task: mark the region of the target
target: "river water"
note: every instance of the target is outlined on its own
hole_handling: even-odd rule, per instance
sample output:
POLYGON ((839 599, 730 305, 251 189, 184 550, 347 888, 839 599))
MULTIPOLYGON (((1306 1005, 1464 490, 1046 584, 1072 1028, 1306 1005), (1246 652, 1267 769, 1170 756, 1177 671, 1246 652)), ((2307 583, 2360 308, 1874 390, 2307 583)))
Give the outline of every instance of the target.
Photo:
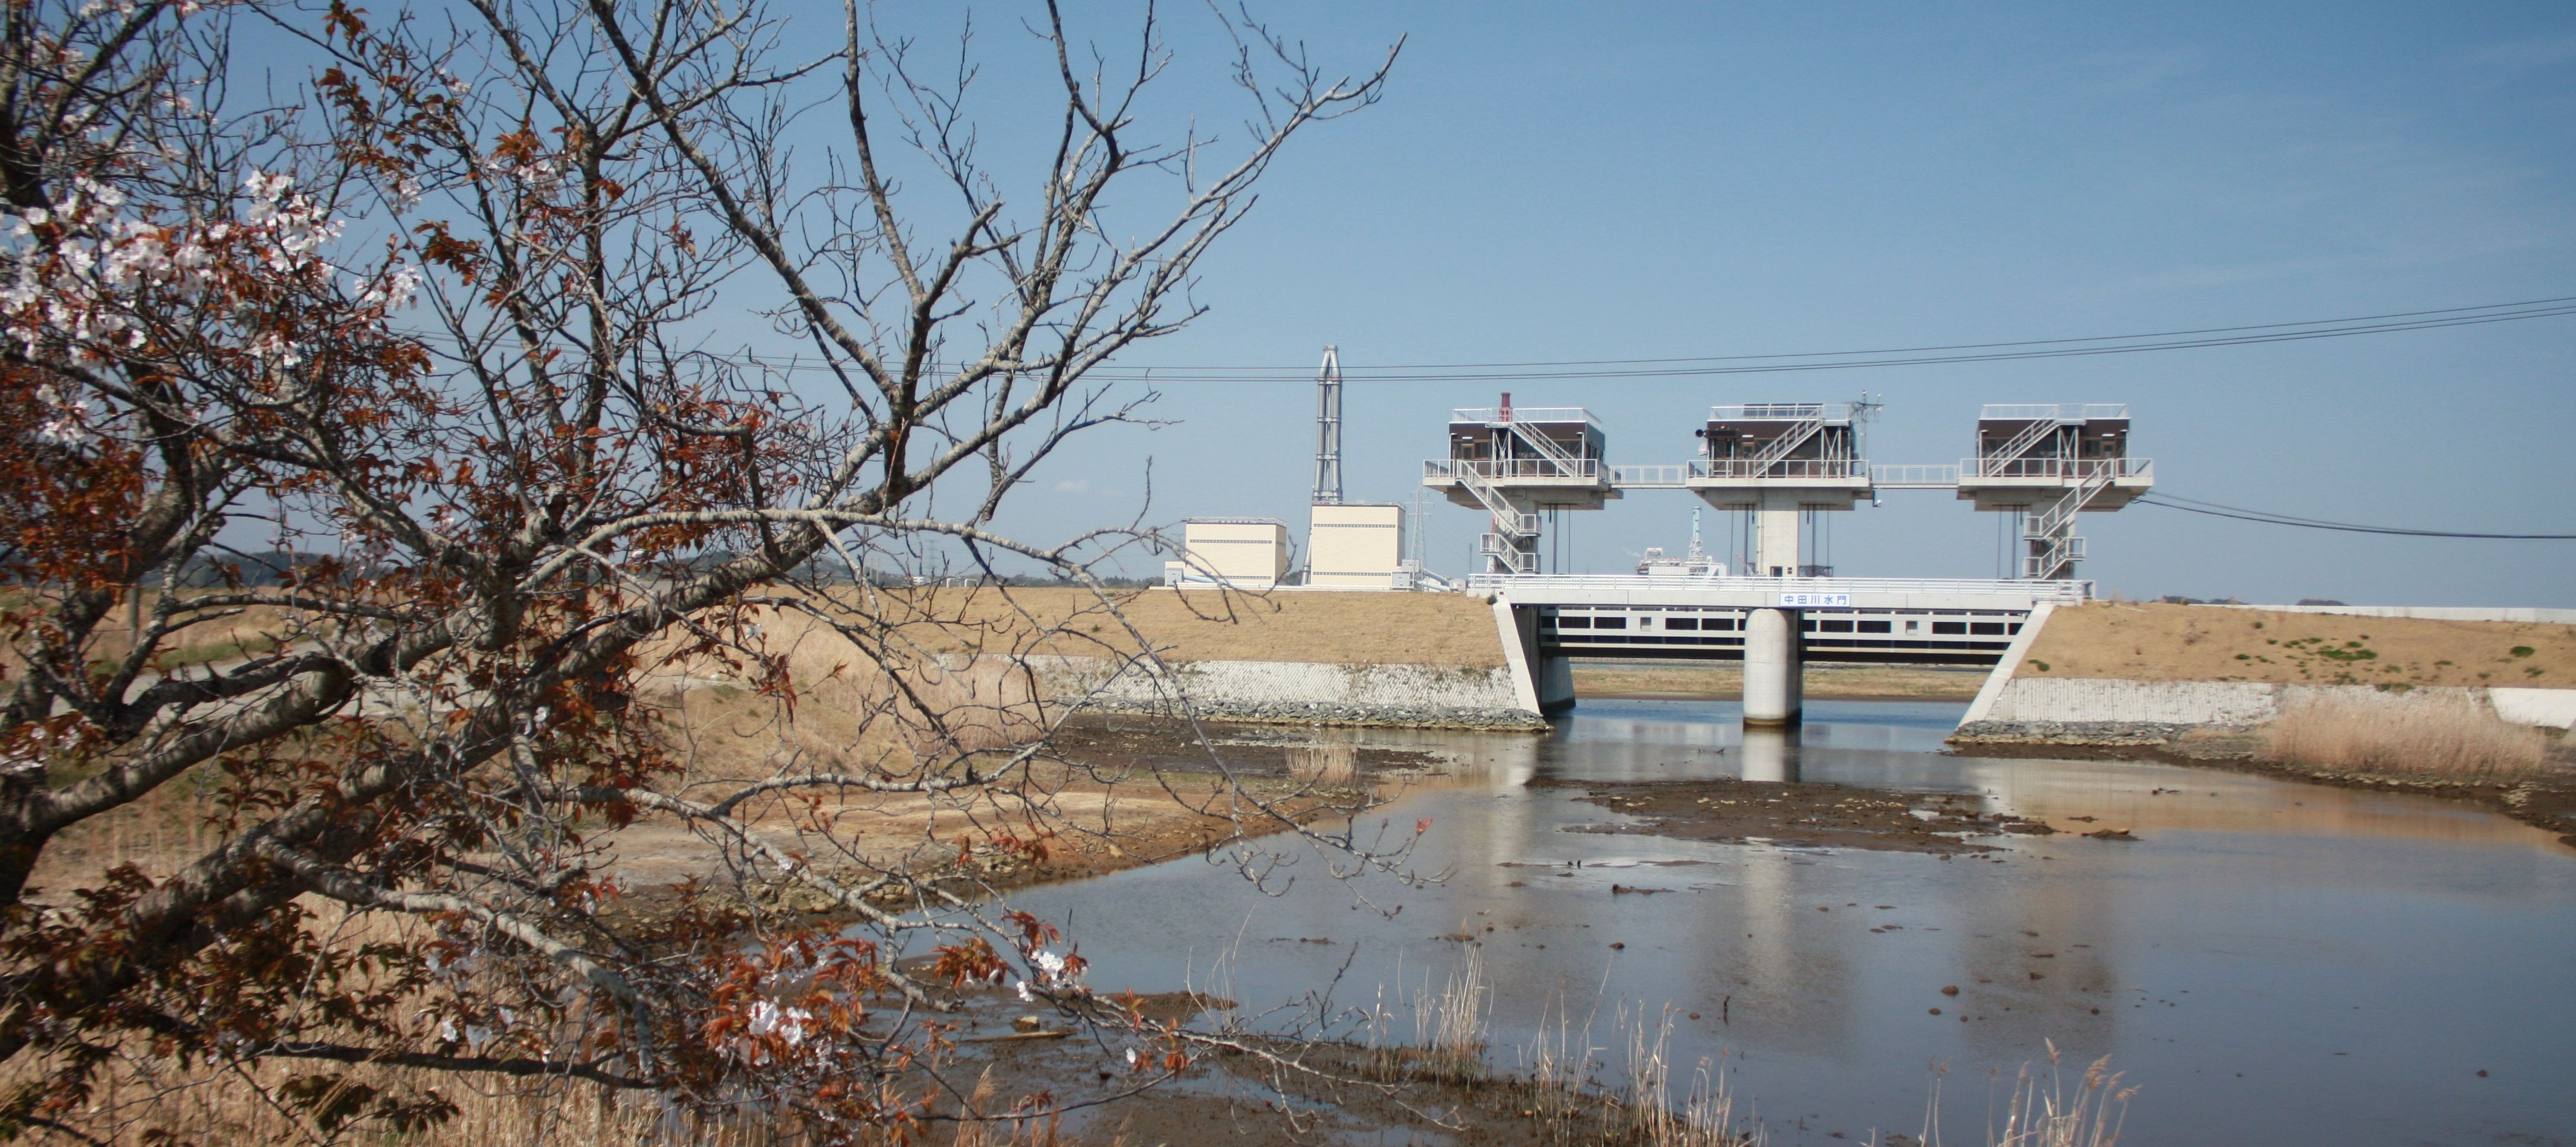
POLYGON ((2170 766, 1940 755, 1959 704, 1812 701, 1799 743, 1744 743, 1732 703, 1587 700, 1548 737, 1375 732, 1366 743, 1438 749, 1459 763, 1373 815, 1401 834, 1430 818, 1414 867, 1447 876, 1428 888, 1382 878, 1334 881, 1325 854, 1294 855, 1293 887, 1256 890, 1230 866, 1189 859, 1021 894, 1018 905, 1070 924, 1102 990, 1206 987, 1256 1010, 1333 982, 1347 1004, 1439 983, 1460 958, 1459 932, 1476 934, 1493 998, 1494 1058, 1506 1067, 1561 1004, 1605 1043, 1617 1005, 1676 1008, 1677 1077, 1702 1056, 1733 1065, 1732 1085, 1781 1144, 1866 1142, 1871 1132, 1918 1134, 1937 1063, 1944 1125, 1953 1142, 1983 1142, 1991 1095, 2055 1041, 2070 1085, 2100 1055, 2140 1089, 2127 1110, 2127 1143, 2576 1144, 2576 850, 2511 820, 2449 803, 2170 766), (1623 819, 1559 789, 1524 788, 1532 777, 1627 781, 1748 775, 1953 794, 2070 829, 2126 827, 2137 843, 2060 836, 1995 838, 1992 858, 1717 844, 1564 830, 1623 819), (1613 894, 1612 885, 1670 889, 1653 895, 1613 894))

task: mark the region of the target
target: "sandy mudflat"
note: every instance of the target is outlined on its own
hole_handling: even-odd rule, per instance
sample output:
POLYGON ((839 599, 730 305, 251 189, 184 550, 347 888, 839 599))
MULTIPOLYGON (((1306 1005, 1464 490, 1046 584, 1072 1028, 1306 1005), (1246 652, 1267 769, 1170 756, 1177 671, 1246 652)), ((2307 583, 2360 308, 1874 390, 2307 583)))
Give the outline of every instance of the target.
MULTIPOLYGON (((1989 673, 1981 667, 1810 664, 1803 675, 1803 695, 1809 699, 1928 700, 1971 700, 1989 673)), ((1573 674, 1577 697, 1733 699, 1741 694, 1741 667, 1734 663, 1643 665, 1632 663, 1577 664, 1573 674)))

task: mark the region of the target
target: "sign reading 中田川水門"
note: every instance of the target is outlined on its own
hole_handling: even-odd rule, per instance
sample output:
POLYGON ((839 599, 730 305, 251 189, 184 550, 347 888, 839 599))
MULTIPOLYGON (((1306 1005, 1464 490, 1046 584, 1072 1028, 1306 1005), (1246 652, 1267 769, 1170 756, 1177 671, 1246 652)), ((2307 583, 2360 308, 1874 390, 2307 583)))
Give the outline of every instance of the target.
POLYGON ((1780 607, 1795 608, 1848 608, 1851 604, 1851 595, 1846 593, 1788 592, 1779 594, 1780 607))

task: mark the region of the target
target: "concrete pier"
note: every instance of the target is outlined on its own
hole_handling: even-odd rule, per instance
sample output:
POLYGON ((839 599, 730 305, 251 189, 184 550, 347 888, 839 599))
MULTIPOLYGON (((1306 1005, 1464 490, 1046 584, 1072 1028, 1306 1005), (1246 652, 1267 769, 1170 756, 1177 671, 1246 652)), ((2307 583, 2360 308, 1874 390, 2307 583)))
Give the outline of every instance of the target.
POLYGON ((1803 638, 1800 614, 1794 609, 1756 609, 1747 613, 1743 659, 1743 724, 1748 728, 1791 728, 1801 723, 1803 656, 1803 638))

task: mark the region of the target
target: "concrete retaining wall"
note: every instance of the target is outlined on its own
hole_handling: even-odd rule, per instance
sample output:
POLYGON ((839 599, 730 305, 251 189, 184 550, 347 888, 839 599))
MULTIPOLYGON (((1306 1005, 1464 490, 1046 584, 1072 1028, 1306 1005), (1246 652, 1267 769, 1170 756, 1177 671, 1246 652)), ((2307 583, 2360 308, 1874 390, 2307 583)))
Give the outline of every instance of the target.
MULTIPOLYGON (((2333 697, 2340 701, 2376 701, 2452 694, 2489 707, 2504 721, 2527 725, 2576 728, 2576 689, 2422 686, 2400 690, 2368 685, 2325 685, 2199 680, 2148 681, 2106 678, 2023 676, 2020 671, 2054 610, 2044 605, 2034 610, 1950 737, 1959 743, 2161 744, 2195 728, 2248 728, 2274 721, 2284 707, 2311 697, 2333 697)), ((2576 622, 2576 610, 2456 607, 2244 606, 2249 609, 2456 621, 2576 622)))
POLYGON ((1179 716, 1184 696, 1191 712, 1202 718, 1270 722, 1472 728, 1545 729, 1545 722, 1522 698, 1525 687, 1509 667, 1460 667, 1220 660, 1174 663, 1164 676, 1134 666, 1111 677, 1112 663, 1088 659, 1065 659, 1048 671, 1050 691, 1061 698, 1090 693, 1089 708, 1179 716))
POLYGON ((2576 726, 2576 690, 2419 687, 2401 692, 2360 685, 2296 685, 2238 682, 2154 682, 2108 679, 2059 679, 2016 677, 2002 684, 1991 704, 1970 712, 1950 739, 1963 743, 2143 744, 2164 742, 2194 728, 2247 728, 2273 721, 2283 709, 2311 698, 2331 697, 2339 701, 2391 703, 2446 694, 2489 705, 2501 719, 2520 724, 2563 727, 2576 726))
POLYGON ((2280 685, 2235 682, 2148 682, 2108 679, 2058 679, 2016 677, 2007 681, 1989 710, 1976 718, 1985 721, 2138 722, 2177 724, 2250 725, 2267 721, 2277 715, 2280 685))
POLYGON ((2576 689, 2551 689, 2495 687, 2487 690, 2490 702, 2503 719, 2520 724, 2576 729, 2576 689))

